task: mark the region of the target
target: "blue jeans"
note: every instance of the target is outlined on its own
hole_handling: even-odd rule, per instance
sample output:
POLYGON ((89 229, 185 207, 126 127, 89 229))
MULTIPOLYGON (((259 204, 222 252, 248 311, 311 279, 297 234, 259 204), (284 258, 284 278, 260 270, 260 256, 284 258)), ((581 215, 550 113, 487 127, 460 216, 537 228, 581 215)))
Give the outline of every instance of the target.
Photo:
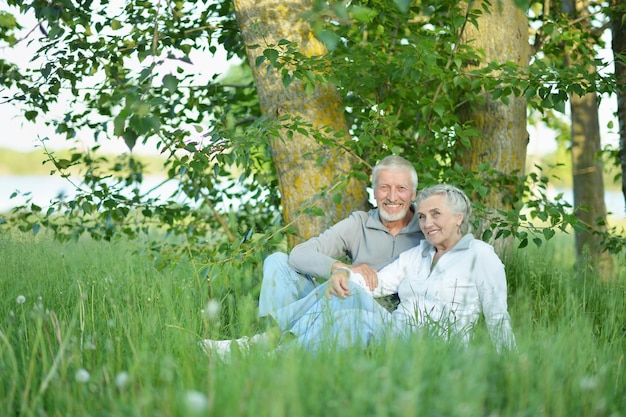
POLYGON ((288 263, 288 255, 281 252, 277 252, 270 255, 264 260, 263 269, 263 277, 259 299, 259 317, 270 316, 275 318, 275 312, 294 302, 303 298, 315 289, 316 284, 310 276, 300 274, 291 268, 288 263))
POLYGON ((344 299, 334 296, 328 299, 325 292, 328 282, 320 285, 302 299, 294 302, 276 311, 273 315, 283 332, 294 334, 297 338, 295 342, 304 348, 314 351, 327 348, 334 349, 339 349, 351 347, 365 347, 374 339, 382 339, 388 336, 402 334, 402 330, 395 325, 391 314, 374 299, 371 294, 355 283, 350 282, 349 286, 352 294, 344 299))

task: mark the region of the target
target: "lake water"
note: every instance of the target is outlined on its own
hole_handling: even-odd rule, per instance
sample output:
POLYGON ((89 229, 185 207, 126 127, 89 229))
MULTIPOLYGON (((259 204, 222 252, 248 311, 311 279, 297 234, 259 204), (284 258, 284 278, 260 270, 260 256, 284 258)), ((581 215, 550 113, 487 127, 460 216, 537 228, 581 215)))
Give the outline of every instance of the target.
MULTIPOLYGON (((32 196, 32 202, 42 207, 48 207, 51 200, 61 197, 67 199, 72 197, 76 194, 74 185, 69 182, 65 179, 54 176, 12 176, 0 175, 0 212, 5 212, 14 207, 22 205, 26 202, 27 196, 22 196, 18 194, 31 193, 28 197, 32 196), (11 197, 17 190, 18 196, 11 197)), ((159 184, 163 179, 156 177, 152 177, 145 180, 141 187, 142 192, 147 192, 155 186, 159 184)), ((164 185, 160 195, 165 195, 165 192, 171 193, 176 187, 172 182, 164 185)))
MULTIPOLYGON (((52 199, 60 195, 70 197, 74 195, 73 185, 62 178, 51 176, 0 176, 0 213, 5 212, 16 206, 24 204, 25 199, 21 197, 9 198, 17 190, 22 193, 31 192, 33 202, 42 207, 47 207, 52 199)), ((605 192, 605 201, 608 211, 612 213, 615 218, 626 218, 625 202, 621 192, 615 191, 605 192)), ((147 192, 164 180, 159 177, 146 177, 141 187, 142 192, 147 192)), ((176 186, 174 182, 169 182, 158 191, 152 194, 151 197, 169 196, 176 186)), ((562 190, 565 200, 571 203, 573 199, 571 190, 562 190)))

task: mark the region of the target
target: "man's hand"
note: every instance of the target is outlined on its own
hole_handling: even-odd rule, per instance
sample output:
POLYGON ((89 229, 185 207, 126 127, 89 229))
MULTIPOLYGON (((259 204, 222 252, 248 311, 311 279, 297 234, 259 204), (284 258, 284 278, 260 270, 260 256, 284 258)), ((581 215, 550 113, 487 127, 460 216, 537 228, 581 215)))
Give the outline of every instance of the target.
POLYGON ((349 271, 342 269, 336 269, 332 274, 328 281, 326 291, 326 295, 329 300, 332 295, 345 299, 347 296, 351 295, 348 285, 349 277, 349 271))
POLYGON ((373 269, 368 265, 364 264, 359 264, 355 265, 346 265, 353 273, 358 273, 362 275, 370 291, 372 291, 377 288, 378 282, 377 271, 373 269))

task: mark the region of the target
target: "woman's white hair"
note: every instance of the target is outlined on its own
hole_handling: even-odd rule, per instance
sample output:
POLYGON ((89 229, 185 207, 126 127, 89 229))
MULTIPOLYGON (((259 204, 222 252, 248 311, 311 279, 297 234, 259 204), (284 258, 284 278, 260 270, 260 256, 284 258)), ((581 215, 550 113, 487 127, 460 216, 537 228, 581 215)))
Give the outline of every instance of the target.
POLYGON ((470 228, 469 218, 472 212, 470 201, 466 194, 461 190, 453 185, 445 184, 437 184, 423 189, 418 193, 416 201, 418 205, 423 200, 435 195, 446 195, 446 205, 454 214, 462 214, 463 216, 462 222, 460 226, 460 230, 463 235, 469 232, 470 228))

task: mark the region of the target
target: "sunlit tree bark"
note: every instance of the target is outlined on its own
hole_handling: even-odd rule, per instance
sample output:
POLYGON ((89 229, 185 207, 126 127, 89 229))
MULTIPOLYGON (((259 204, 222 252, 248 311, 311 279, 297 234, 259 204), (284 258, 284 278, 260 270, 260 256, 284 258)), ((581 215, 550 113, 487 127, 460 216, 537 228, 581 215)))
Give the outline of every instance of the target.
MULTIPOLYGON (((308 24, 302 19, 302 14, 310 8, 310 2, 306 0, 234 0, 237 19, 247 52, 259 97, 262 113, 271 118, 279 118, 283 116, 300 117, 317 128, 329 127, 336 131, 348 132, 340 97, 332 86, 318 84, 312 93, 306 92, 302 82, 294 81, 285 88, 278 70, 268 67, 267 63, 257 66, 257 57, 261 56, 266 48, 275 47, 283 39, 295 42, 299 45, 302 53, 308 56, 323 55, 326 51, 324 45, 315 38, 308 24)), ((277 171, 282 202, 284 220, 288 223, 292 222, 298 234, 292 242, 315 235, 353 210, 367 208, 366 184, 354 181, 342 191, 342 201, 337 205, 331 198, 332 192, 316 202, 316 206, 326 212, 325 216, 308 215, 300 217, 300 212, 322 189, 330 187, 351 170, 351 161, 340 147, 323 147, 312 137, 296 132, 290 138, 284 129, 280 136, 271 138, 272 157, 277 171)))
MULTIPOLYGON (((527 151, 528 139, 526 109, 526 101, 524 97, 509 97, 509 104, 487 97, 483 105, 465 106, 461 109, 460 116, 462 120, 471 122, 480 134, 471 142, 471 147, 460 152, 458 162, 467 169, 476 172, 480 164, 489 162, 492 168, 507 174, 523 175, 527 151)), ((468 23, 462 36, 463 41, 474 48, 483 50, 485 54, 482 65, 492 61, 503 62, 513 62, 522 67, 529 65, 530 47, 528 43, 528 22, 522 10, 517 7, 513 0, 490 3, 490 13, 484 13, 478 20, 478 28, 468 23)), ((479 201, 494 212, 499 209, 508 211, 517 209, 513 206, 514 191, 497 186, 492 187, 487 197, 479 201)), ((491 242, 501 254, 511 247, 512 239, 499 239, 491 242)), ((487 219, 475 233, 480 236, 489 225, 487 219)), ((480 3, 470 3, 470 7, 481 9, 480 3)))

